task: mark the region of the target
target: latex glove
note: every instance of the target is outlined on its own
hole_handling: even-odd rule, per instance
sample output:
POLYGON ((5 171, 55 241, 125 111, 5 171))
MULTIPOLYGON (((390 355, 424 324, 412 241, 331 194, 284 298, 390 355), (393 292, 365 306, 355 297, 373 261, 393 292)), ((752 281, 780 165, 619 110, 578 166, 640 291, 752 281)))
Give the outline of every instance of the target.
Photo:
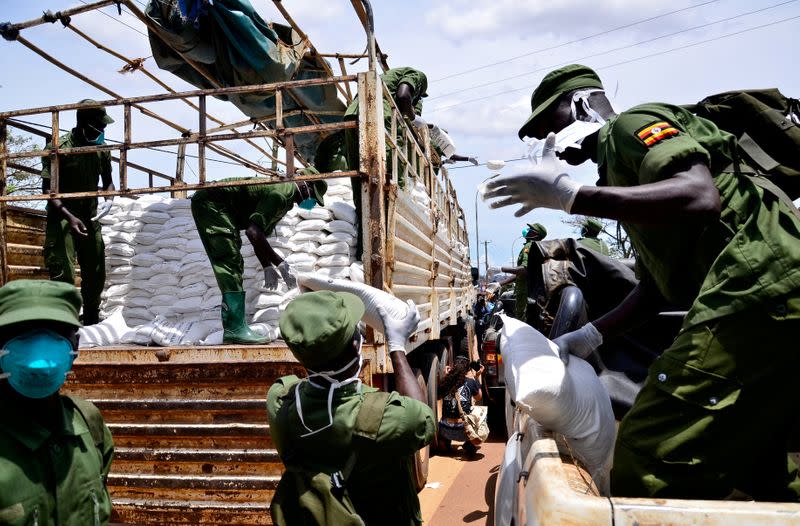
POLYGON ((500 176, 490 179, 486 184, 486 191, 483 196, 483 200, 500 198, 489 203, 491 208, 497 208, 519 204, 523 206, 515 212, 515 217, 520 217, 539 207, 563 210, 569 213, 579 190, 583 185, 570 178, 567 174, 562 172, 555 154, 555 133, 550 133, 546 139, 541 163, 526 172, 508 176, 500 176))
POLYGON ((421 129, 427 126, 427 122, 419 116, 418 115, 413 119, 412 123, 416 128, 421 129))
POLYGON ((264 285, 267 290, 276 290, 278 287, 278 282, 280 274, 277 268, 272 265, 270 265, 264 268, 264 285))
POLYGON ((384 332, 390 353, 400 351, 405 352, 405 344, 409 337, 416 331, 420 318, 415 303, 411 300, 407 300, 408 307, 406 315, 403 319, 399 320, 394 318, 388 314, 383 306, 377 306, 378 313, 382 320, 384 325, 384 332))
POLYGON ((566 366, 569 361, 569 355, 573 354, 582 358, 586 358, 603 343, 603 339, 602 335, 595 327, 592 323, 588 323, 579 329, 562 335, 554 339, 553 342, 559 349, 559 356, 566 366))
POLYGON ((467 160, 469 162, 475 166, 476 166, 479 164, 477 158, 475 157, 468 157, 467 160))
POLYGON ((293 270, 289 264, 285 260, 279 264, 277 268, 281 275, 288 288, 291 289, 297 287, 297 281, 293 270))
POLYGON ((91 218, 91 221, 96 221, 108 214, 111 210, 113 206, 113 202, 110 200, 106 200, 99 204, 97 210, 97 214, 91 218))

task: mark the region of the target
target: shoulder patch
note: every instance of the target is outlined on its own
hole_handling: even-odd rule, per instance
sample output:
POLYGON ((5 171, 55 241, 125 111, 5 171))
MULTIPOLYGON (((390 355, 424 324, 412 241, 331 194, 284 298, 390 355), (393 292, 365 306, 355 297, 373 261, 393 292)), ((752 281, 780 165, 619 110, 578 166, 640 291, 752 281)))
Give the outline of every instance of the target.
POLYGON ((637 130, 635 133, 638 139, 642 141, 648 148, 662 140, 675 136, 679 134, 679 130, 666 121, 655 121, 637 130))

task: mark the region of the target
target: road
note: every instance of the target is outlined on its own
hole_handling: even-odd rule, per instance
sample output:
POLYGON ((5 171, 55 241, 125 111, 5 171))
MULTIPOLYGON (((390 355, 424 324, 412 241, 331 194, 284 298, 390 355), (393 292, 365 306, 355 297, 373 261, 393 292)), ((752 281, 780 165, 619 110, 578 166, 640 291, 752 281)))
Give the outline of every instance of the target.
POLYGON ((493 505, 495 484, 505 445, 505 441, 500 437, 492 435, 486 443, 482 444, 475 457, 470 459, 463 455, 454 442, 453 446, 454 452, 446 456, 438 455, 431 457, 429 469, 428 484, 419 495, 420 499, 424 526, 449 526, 462 524, 474 526, 493 526, 493 505))

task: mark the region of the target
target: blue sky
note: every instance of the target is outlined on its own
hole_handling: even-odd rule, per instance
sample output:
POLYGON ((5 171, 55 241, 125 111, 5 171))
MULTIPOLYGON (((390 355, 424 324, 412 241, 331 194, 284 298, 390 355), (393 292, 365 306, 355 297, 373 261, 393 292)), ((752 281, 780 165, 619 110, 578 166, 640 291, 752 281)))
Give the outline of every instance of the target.
MULTIPOLYGON (((413 66, 426 72, 430 82, 423 117, 448 129, 460 152, 478 156, 479 160, 520 158, 526 146, 517 139, 517 128, 528 117, 530 93, 549 69, 578 61, 597 69, 617 111, 646 101, 690 103, 712 93, 736 89, 778 87, 787 95, 800 96, 800 76, 794 55, 800 24, 800 1, 680 0, 670 2, 559 0, 540 2, 513 0, 437 0, 373 0, 378 39, 392 66, 413 66)), ((70 102, 86 98, 109 98, 99 91, 59 71, 18 43, 0 41, 0 110, 70 102)), ((24 36, 56 57, 127 97, 161 91, 141 74, 119 74, 121 62, 93 48, 70 31, 55 24, 24 31, 24 36)), ((347 0, 286 0, 282 2, 321 52, 361 52, 366 38, 347 0)), ((488 248, 491 264, 506 264, 512 257, 512 245, 526 222, 543 221, 553 237, 575 236, 575 230, 562 222, 563 213, 539 210, 517 220, 510 209, 491 211, 479 201, 480 237, 492 241, 488 248)), ((72 18, 74 25, 132 58, 151 55, 142 24, 128 14, 118 16, 114 7, 72 18)), ((469 224, 473 257, 475 253, 475 188, 490 173, 484 166, 450 171, 469 224)), ((79 0, 0 0, 0 21, 20 21, 78 4, 79 0)), ((194 113, 176 103, 164 103, 158 109, 184 125, 196 129, 194 113)), ((131 158, 174 173, 175 156, 134 152, 131 158)), ((243 174, 241 170, 223 163, 209 163, 211 179, 243 174)), ((213 102, 209 108, 223 119, 238 120, 242 115, 227 103, 213 102)), ((571 171, 572 176, 589 185, 597 178, 594 166, 588 163, 571 171)), ((266 20, 282 21, 269 0, 252 0, 266 20)), ((150 58, 145 65, 176 89, 190 89, 185 83, 157 69, 150 58)), ((135 116, 135 130, 164 135, 167 129, 135 116)), ((107 131, 108 138, 122 136, 121 115, 107 131)), ((525 161, 510 164, 503 170, 525 169, 525 161)), ((363 62, 347 68, 354 72, 367 67, 363 62)))

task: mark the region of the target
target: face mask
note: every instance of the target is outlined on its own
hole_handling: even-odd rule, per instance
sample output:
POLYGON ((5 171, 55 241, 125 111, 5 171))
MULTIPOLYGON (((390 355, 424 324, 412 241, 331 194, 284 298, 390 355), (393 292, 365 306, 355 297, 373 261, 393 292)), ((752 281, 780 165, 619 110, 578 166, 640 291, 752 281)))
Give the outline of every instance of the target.
POLYGON ((526 238, 529 231, 529 228, 527 227, 522 229, 522 236, 526 238))
POLYGON ((48 397, 58 391, 65 381, 67 372, 71 369, 75 357, 78 353, 74 351, 71 342, 65 338, 49 330, 37 329, 23 334, 7 342, 0 352, 0 367, 4 373, 0 377, 8 379, 10 385, 19 393, 28 398, 39 399, 48 397))
POLYGON ((364 338, 360 335, 359 345, 356 357, 338 370, 334 371, 315 372, 310 370, 311 374, 305 380, 312 386, 319 389, 328 389, 327 406, 329 420, 328 424, 318 429, 313 430, 306 425, 304 420, 300 398, 299 388, 303 382, 298 382, 295 389, 295 398, 298 415, 302 424, 308 432, 300 436, 303 438, 317 433, 331 427, 333 423, 332 406, 333 395, 335 390, 351 383, 355 382, 359 383, 357 389, 359 392, 361 388, 361 381, 359 376, 363 363, 363 357, 361 351, 364 338), (336 380, 332 377, 346 370, 358 361, 358 367, 353 376, 343 380, 336 380), (316 377, 322 377, 328 381, 329 385, 325 386, 319 385, 311 380, 316 377))
POLYGON ((298 205, 301 208, 306 210, 310 210, 314 208, 315 207, 317 203, 315 199, 309 197, 301 201, 298 205))
MULTIPOLYGON (((606 120, 589 105, 588 99, 591 94, 597 92, 604 92, 600 89, 576 91, 572 96, 571 105, 571 114, 574 121, 556 134, 555 151, 560 153, 569 148, 580 148, 583 140, 599 130, 605 124, 606 120), (583 110, 590 120, 578 120, 576 105, 580 101, 583 110)), ((542 157, 545 140, 532 138, 528 142, 527 158, 534 164, 538 164, 542 157)))
POLYGON ((88 142, 93 144, 100 145, 104 144, 105 140, 104 139, 104 130, 100 130, 93 126, 87 123, 87 127, 96 132, 97 132, 97 136, 93 139, 90 139, 86 134, 86 129, 83 130, 84 137, 88 142))

